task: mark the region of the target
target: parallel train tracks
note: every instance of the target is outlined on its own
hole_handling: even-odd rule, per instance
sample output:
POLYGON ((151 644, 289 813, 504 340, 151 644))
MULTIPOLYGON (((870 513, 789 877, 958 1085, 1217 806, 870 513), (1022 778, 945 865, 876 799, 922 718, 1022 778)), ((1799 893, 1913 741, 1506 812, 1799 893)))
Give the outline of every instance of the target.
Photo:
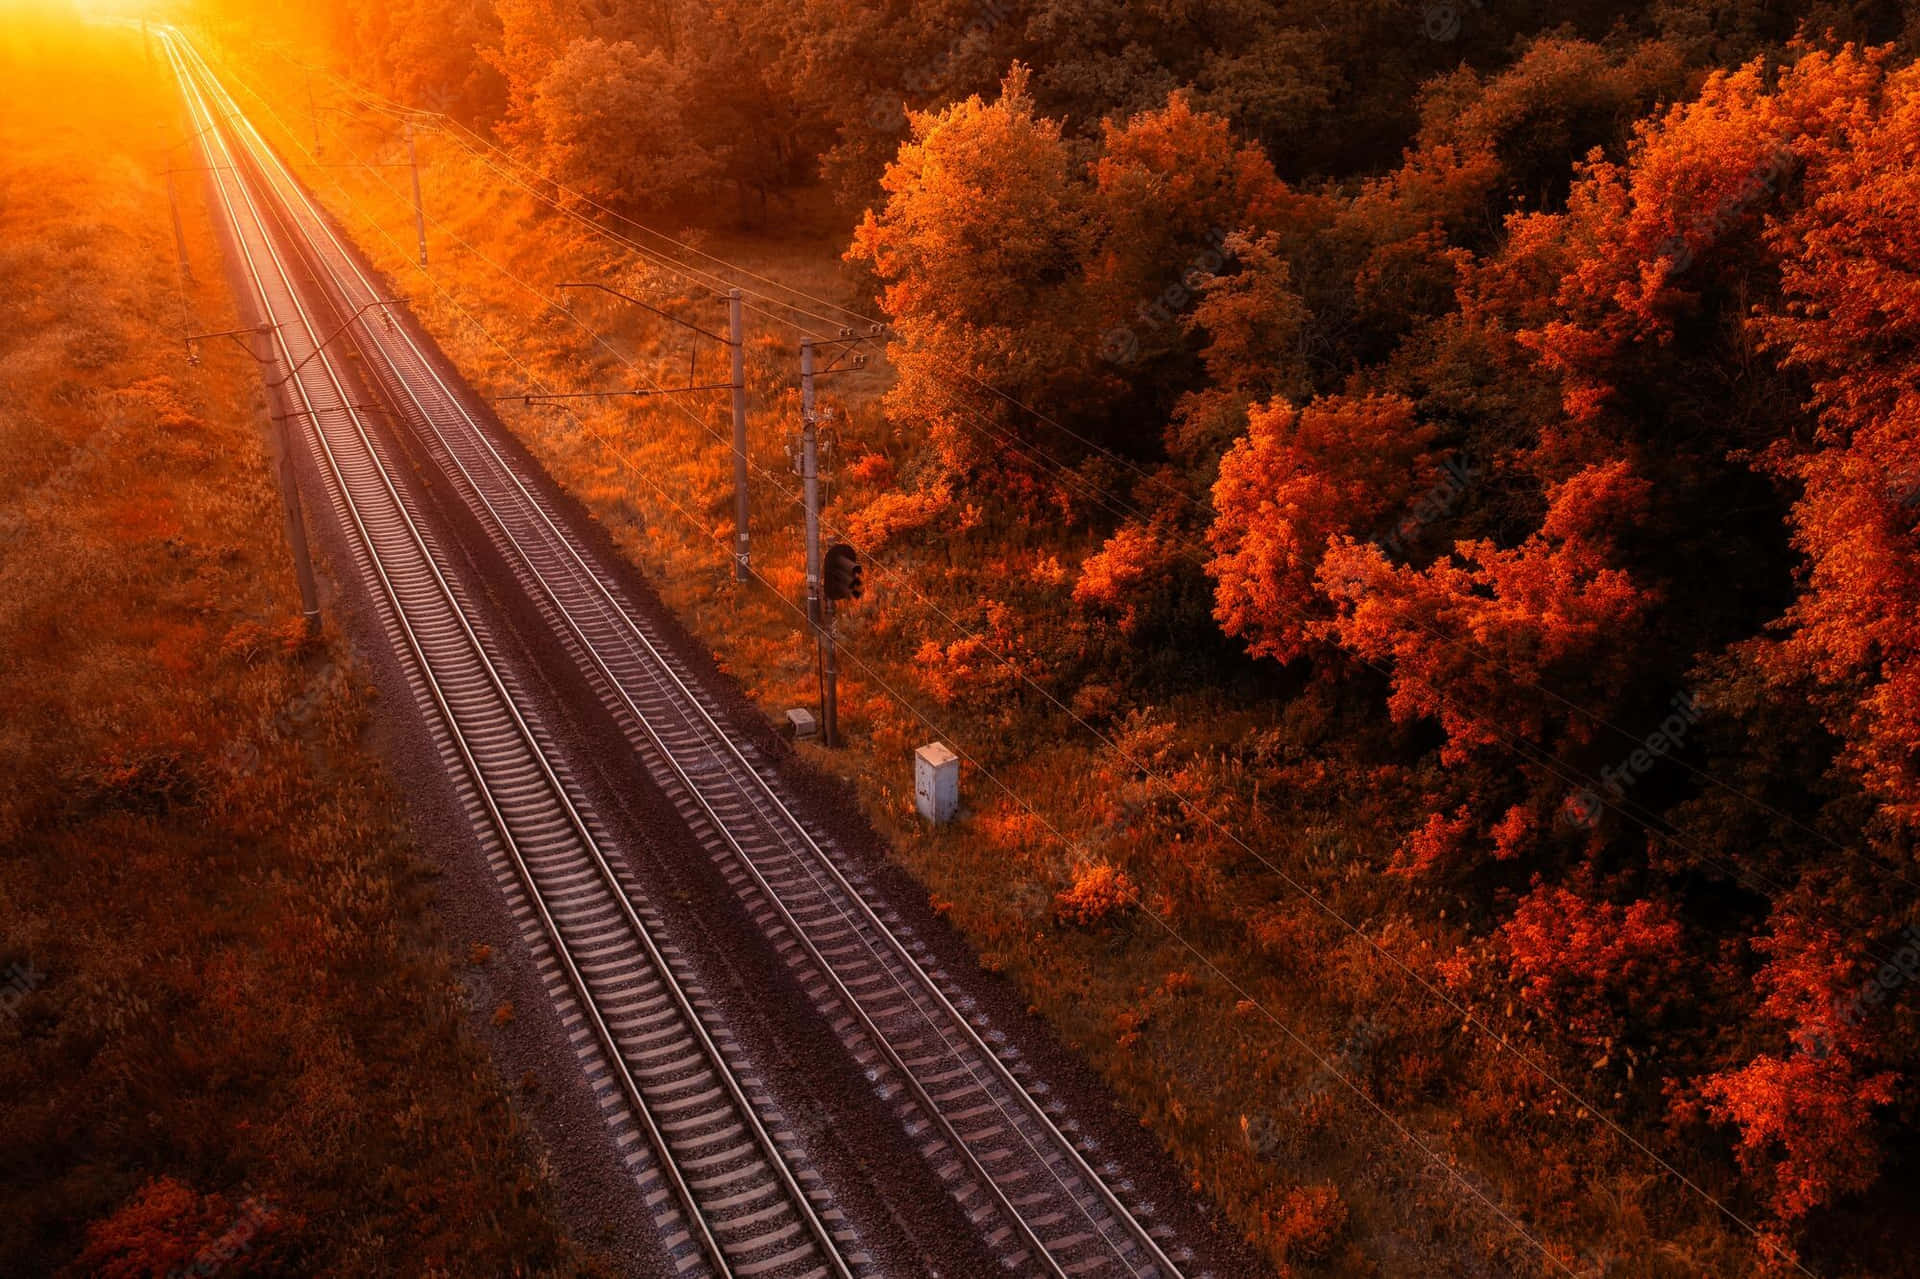
POLYGON ((527 903, 530 940, 551 954, 554 994, 605 1069, 600 1091, 679 1267, 732 1275, 864 1275, 875 1268, 763 1091, 734 1064, 741 1056, 671 947, 656 940, 659 924, 538 724, 531 720, 434 534, 400 484, 390 448, 354 404, 363 376, 418 438, 675 807, 988 1246, 1011 1273, 1175 1278, 1190 1254, 1172 1244, 1146 1204, 1128 1204, 1065 1109, 946 983, 937 961, 890 910, 870 904, 860 871, 794 812, 779 780, 621 586, 618 576, 571 532, 522 462, 496 444, 485 413, 446 375, 188 42, 172 32, 167 41, 253 303, 276 335, 275 376, 286 378, 281 408, 300 421, 329 499, 350 532, 358 568, 502 885, 527 903), (325 339, 339 325, 361 357, 349 368, 325 339))

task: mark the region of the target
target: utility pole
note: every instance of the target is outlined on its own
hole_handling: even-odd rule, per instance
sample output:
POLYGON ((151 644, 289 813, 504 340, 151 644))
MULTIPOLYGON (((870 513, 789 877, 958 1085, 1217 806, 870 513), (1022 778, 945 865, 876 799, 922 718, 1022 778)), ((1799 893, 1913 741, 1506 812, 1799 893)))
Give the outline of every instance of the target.
POLYGON ((419 170, 415 141, 413 122, 409 119, 405 126, 405 131, 412 177, 412 191, 415 211, 419 266, 424 268, 427 264, 427 252, 419 170))
POLYGON ((811 339, 801 342, 802 424, 802 452, 801 459, 805 509, 806 613, 817 639, 819 658, 822 743, 830 748, 837 745, 837 673, 831 625, 831 607, 822 590, 817 425, 814 412, 814 351, 811 339))
POLYGON ((804 491, 806 612, 809 623, 817 627, 821 620, 821 593, 817 427, 814 415, 814 356, 812 340, 802 340, 801 348, 802 410, 802 474, 804 491))
POLYGON ((307 69, 305 75, 306 95, 309 103, 310 125, 314 142, 313 155, 316 160, 322 159, 323 145, 317 121, 317 111, 312 87, 311 70, 307 69))
POLYGON ((174 169, 170 167, 166 170, 166 184, 172 224, 181 274, 185 282, 192 282, 194 278, 191 269, 174 182, 174 169))
MULTIPOLYGON (((273 424, 272 436, 278 482, 282 494, 287 537, 291 548, 307 635, 311 638, 320 633, 320 617, 315 580, 305 530, 287 414, 276 412, 273 391, 268 391, 268 411, 273 424)), ((273 327, 264 324, 255 330, 253 355, 265 370, 274 366, 273 327)))
POLYGON ((731 386, 733 441, 733 471, 736 525, 735 581, 748 581, 750 548, 746 403, 743 334, 743 291, 736 287, 729 292, 729 337, 731 357, 731 386))
POLYGON ((837 725, 837 650, 833 627, 834 604, 830 601, 823 601, 823 622, 820 629, 822 680, 822 744, 833 749, 840 744, 837 725))

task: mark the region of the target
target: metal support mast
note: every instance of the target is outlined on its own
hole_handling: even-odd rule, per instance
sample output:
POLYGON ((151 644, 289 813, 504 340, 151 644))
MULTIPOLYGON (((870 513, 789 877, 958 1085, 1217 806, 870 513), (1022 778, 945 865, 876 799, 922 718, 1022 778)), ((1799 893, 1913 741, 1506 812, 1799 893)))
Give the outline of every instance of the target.
POLYGON ((822 617, 821 564, 820 549, 817 426, 814 414, 814 354, 811 339, 801 342, 802 434, 801 471, 804 491, 806 614, 810 624, 818 628, 822 617))
POLYGON ((736 524, 735 581, 748 581, 750 547, 746 402, 743 333, 743 297, 740 288, 732 288, 729 295, 729 339, 731 362, 731 386, 733 441, 732 456, 736 524))
POLYGON ((413 122, 409 119, 404 126, 412 179, 412 190, 416 223, 418 254, 418 264, 424 268, 427 264, 427 244, 425 234, 421 188, 413 122))
POLYGON ((801 343, 802 421, 802 474, 804 491, 807 615, 818 639, 822 743, 829 747, 837 746, 837 665, 832 626, 832 607, 822 588, 817 422, 814 411, 814 346, 810 339, 801 343))
POLYGON ((166 185, 172 223, 180 271, 183 282, 190 282, 194 280, 189 258, 174 180, 174 169, 168 168, 166 172, 166 185))
POLYGON ((323 158, 323 145, 318 123, 317 109, 313 91, 311 69, 305 70, 305 85, 309 108, 310 126, 313 139, 313 154, 315 161, 323 158))
MULTIPOLYGON (((295 466, 293 445, 287 415, 276 410, 274 393, 270 387, 268 394, 268 409, 272 422, 272 434, 278 483, 283 501, 286 531, 292 554, 308 637, 317 636, 320 630, 320 615, 315 581, 305 529, 295 466)), ((274 330, 263 324, 255 333, 252 353, 263 368, 272 368, 275 362, 273 346, 274 330)))

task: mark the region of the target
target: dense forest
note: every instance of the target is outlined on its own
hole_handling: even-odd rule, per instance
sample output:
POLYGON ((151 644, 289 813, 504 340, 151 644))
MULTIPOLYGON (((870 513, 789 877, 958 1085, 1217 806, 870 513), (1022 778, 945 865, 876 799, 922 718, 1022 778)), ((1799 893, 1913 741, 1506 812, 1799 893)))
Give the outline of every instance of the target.
MULTIPOLYGON (((1098 724, 1197 681, 1273 707, 1287 730, 1239 754, 1272 794, 1319 795, 1390 838, 1407 908, 1459 928, 1453 954, 1413 954, 1371 934, 1444 1007, 1525 1047, 1453 1077, 1477 1124, 1545 1101, 1540 1078, 1572 1078, 1660 1149, 1703 1152, 1739 1177, 1738 1204, 1780 1259, 1912 1182, 1920 1004, 1920 409, 1920 18, 1899 4, 1632 3, 895 0, 873 3, 335 0, 310 39, 383 94, 455 116, 568 187, 627 215, 674 225, 759 229, 830 202, 845 260, 891 325, 888 417, 916 443, 853 522, 871 548, 930 543, 983 502, 1093 549, 1068 568, 1069 624, 996 620, 995 635, 1019 634, 1020 680, 1098 724)), ((1163 849, 1197 897, 1258 855, 1224 814, 1163 849)), ((971 669, 992 664, 979 649, 932 645, 925 663, 971 669)), ((1284 953, 1287 923, 1251 929, 1284 953)))

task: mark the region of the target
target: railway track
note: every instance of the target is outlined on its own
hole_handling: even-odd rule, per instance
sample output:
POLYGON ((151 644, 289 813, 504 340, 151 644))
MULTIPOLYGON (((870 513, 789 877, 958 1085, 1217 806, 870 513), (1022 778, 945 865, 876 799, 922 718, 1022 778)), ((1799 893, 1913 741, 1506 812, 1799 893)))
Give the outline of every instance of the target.
MULTIPOLYGON (((497 442, 492 415, 447 373, 405 316, 395 314, 349 247, 184 39, 169 42, 197 118, 236 176, 220 180, 246 197, 235 230, 250 217, 285 286, 272 293, 249 252, 249 270, 282 334, 282 365, 308 358, 319 338, 295 280, 304 275, 351 336, 361 372, 426 450, 647 768, 945 1187, 1004 1266, 1017 1274, 1177 1276, 1193 1255, 1173 1241, 1063 1105, 952 985, 927 946, 871 893, 858 867, 796 812, 779 777, 623 588, 618 575, 546 499, 539 477, 497 442), (281 315, 299 312, 292 342, 281 315)), ((593 822, 516 708, 512 683, 489 659, 457 585, 441 574, 430 536, 413 518, 329 354, 315 358, 328 382, 311 391, 296 378, 329 495, 363 535, 363 572, 382 584, 383 619, 447 740, 444 752, 505 875, 523 884, 568 987, 607 1060, 625 1064, 624 1105, 647 1135, 660 1195, 683 1220, 685 1264, 701 1256, 730 1274, 731 1249, 777 1272, 851 1274, 864 1265, 799 1154, 777 1139, 779 1117, 756 1115, 752 1085, 729 1072, 730 1040, 700 1021, 698 991, 676 978, 673 952, 650 941, 651 918, 637 886, 600 847, 593 822), (684 1152, 664 1115, 678 1103, 714 1106, 714 1132, 740 1127, 727 1148, 760 1209, 745 1230, 729 1232, 731 1193, 716 1197, 675 1169, 684 1152), (644 1039, 630 1033, 639 1007, 663 1019, 644 1039)))
POLYGON ((469 593, 452 574, 365 422, 353 385, 303 284, 298 252, 262 196, 256 155, 229 132, 237 116, 189 45, 169 34, 168 53, 185 95, 212 186, 259 321, 271 327, 277 408, 303 422, 330 501, 352 528, 358 565, 451 775, 498 874, 511 877, 565 986, 576 1045, 590 1043, 601 1059, 600 1095, 616 1126, 676 1269, 742 1276, 852 1276, 867 1262, 816 1187, 802 1157, 778 1137, 755 1107, 755 1082, 735 1072, 728 1036, 701 1021, 702 991, 686 977, 674 951, 655 942, 650 908, 611 870, 594 817, 575 798, 540 729, 518 710, 519 691, 477 623, 469 593))

